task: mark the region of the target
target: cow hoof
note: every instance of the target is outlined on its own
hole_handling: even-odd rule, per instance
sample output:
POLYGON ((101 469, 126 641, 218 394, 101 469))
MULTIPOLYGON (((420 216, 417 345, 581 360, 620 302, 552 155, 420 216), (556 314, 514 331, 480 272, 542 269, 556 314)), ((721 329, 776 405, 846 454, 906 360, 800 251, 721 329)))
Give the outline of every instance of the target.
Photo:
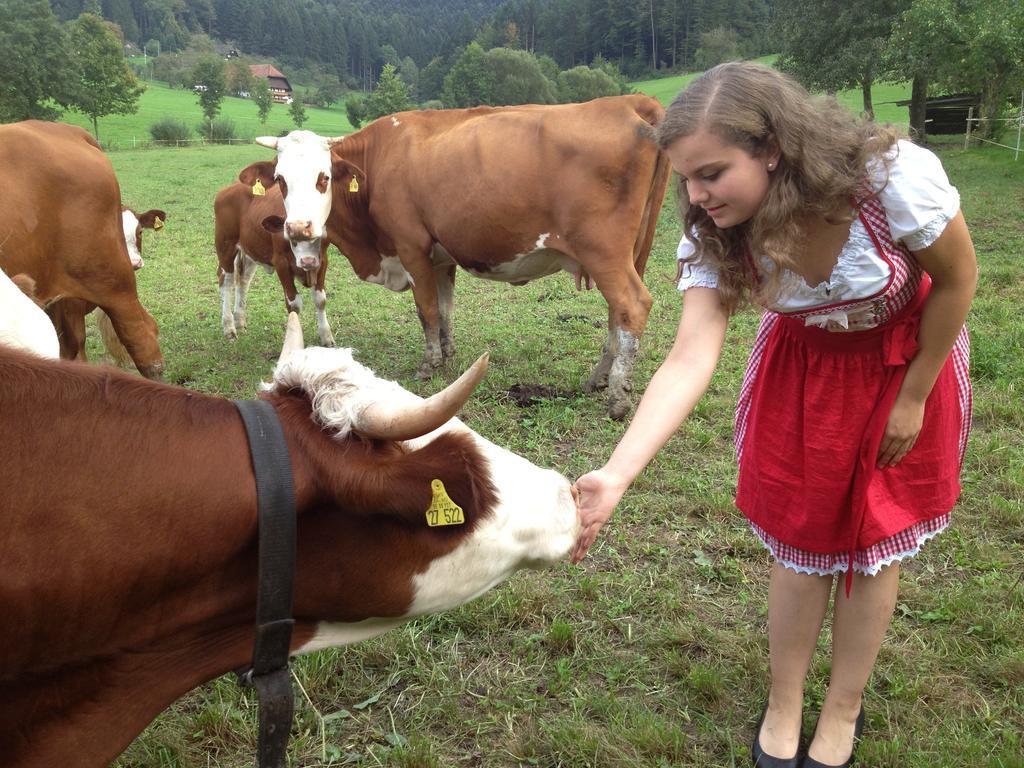
POLYGON ((234 340, 237 338, 237 334, 236 330, 232 328, 233 329, 226 329, 224 332, 224 337, 230 340, 234 340))
POLYGON ((607 376, 592 376, 584 383, 584 391, 588 393, 593 393, 607 388, 608 384, 608 380, 607 376))
POLYGON ((628 397, 621 397, 614 399, 609 399, 608 406, 608 416, 612 419, 618 421, 623 419, 629 412, 631 408, 631 403, 628 397))
POLYGON ((321 344, 323 347, 334 348, 337 346, 335 340, 331 335, 325 338, 321 336, 321 344))
POLYGON ((436 365, 428 363, 423 363, 416 372, 415 377, 418 380, 426 380, 432 377, 441 364, 439 361, 436 365))
POLYGON ((139 366, 139 371, 145 378, 157 381, 163 381, 163 376, 164 366, 163 361, 146 366, 139 366))

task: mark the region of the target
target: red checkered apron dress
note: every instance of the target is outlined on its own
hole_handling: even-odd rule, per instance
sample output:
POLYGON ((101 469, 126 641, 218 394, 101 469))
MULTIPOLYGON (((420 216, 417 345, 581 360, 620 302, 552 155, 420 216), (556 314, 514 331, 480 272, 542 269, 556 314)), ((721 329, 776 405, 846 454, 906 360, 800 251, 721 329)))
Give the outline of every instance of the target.
POLYGON ((891 266, 889 284, 874 296, 791 313, 767 312, 763 317, 747 367, 736 412, 735 437, 739 468, 737 505, 776 560, 800 572, 826 574, 846 571, 846 588, 849 593, 853 570, 872 574, 885 565, 917 552, 922 543, 945 528, 960 491, 959 477, 971 419, 971 388, 968 376, 969 342, 966 327, 962 329, 926 403, 923 425, 913 449, 894 467, 876 469, 876 458, 891 408, 915 351, 922 306, 932 282, 904 245, 893 242, 882 205, 874 197, 861 204, 859 215, 881 257, 891 266), (806 318, 835 310, 870 311, 877 325, 867 330, 833 331, 805 324, 806 318))

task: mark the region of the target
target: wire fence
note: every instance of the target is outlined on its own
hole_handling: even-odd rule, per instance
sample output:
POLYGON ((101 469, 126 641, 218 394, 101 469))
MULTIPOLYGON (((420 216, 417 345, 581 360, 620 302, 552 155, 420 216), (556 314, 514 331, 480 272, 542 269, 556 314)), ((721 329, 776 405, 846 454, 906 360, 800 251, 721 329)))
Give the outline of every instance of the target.
POLYGON ((139 149, 173 147, 186 147, 210 144, 222 145, 229 144, 251 144, 255 140, 251 137, 247 138, 234 138, 212 139, 206 138, 161 140, 151 139, 143 139, 133 136, 130 141, 126 141, 104 145, 104 149, 139 149))
POLYGON ((967 127, 964 142, 964 149, 968 148, 972 138, 978 142, 992 145, 1014 151, 1014 160, 1016 161, 1021 153, 1022 132, 1024 132, 1024 91, 1022 90, 1020 107, 1016 116, 992 119, 983 117, 974 118, 974 107, 970 107, 967 119, 967 127), (977 135, 973 128, 976 123, 979 128, 982 122, 1003 122, 1016 124, 1016 145, 1004 144, 994 140, 977 135))

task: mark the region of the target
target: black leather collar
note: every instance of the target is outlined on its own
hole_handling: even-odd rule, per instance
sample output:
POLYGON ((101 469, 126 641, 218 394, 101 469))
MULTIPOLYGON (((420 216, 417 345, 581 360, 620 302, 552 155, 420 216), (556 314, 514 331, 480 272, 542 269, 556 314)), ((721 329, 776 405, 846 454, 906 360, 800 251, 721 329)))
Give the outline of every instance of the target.
POLYGON ((252 665, 238 672, 240 684, 256 687, 259 703, 258 767, 263 768, 283 768, 286 764, 286 752, 294 710, 294 700, 288 661, 293 624, 292 607, 296 553, 296 506, 289 453, 281 425, 271 404, 264 400, 234 401, 245 424, 256 481, 258 509, 258 587, 255 638, 252 665))

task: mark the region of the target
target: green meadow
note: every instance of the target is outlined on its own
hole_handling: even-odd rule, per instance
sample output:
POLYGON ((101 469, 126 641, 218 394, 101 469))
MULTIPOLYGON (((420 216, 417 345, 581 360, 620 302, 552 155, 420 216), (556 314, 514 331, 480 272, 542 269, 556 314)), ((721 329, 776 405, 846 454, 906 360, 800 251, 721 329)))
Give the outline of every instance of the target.
MULTIPOLYGON (((748 766, 751 734, 768 691, 765 590, 770 559, 734 507, 733 408, 758 316, 751 309, 734 316, 721 366, 697 411, 635 483, 584 564, 522 573, 459 610, 417 620, 376 639, 295 659, 297 711, 290 752, 292 766, 652 768, 748 766)), ((866 695, 867 726, 858 752, 861 766, 1022 768, 1024 760, 1024 413, 1019 387, 1024 378, 1024 264, 1024 166, 1004 150, 943 147, 938 151, 961 196, 981 262, 981 281, 971 316, 975 415, 960 501, 950 528, 905 564, 898 609, 866 695)), ((332 250, 328 310, 336 339, 377 372, 424 396, 449 382, 482 352, 490 351, 491 370, 463 412, 468 424, 493 441, 573 478, 604 462, 625 426, 606 417, 603 398, 580 389, 605 341, 606 306, 597 291, 578 293, 565 273, 517 288, 458 275, 456 292, 456 359, 425 383, 413 379, 424 342, 411 297, 357 281, 342 255, 332 250), (525 402, 515 394, 524 386, 541 388, 539 396, 525 402)), ((166 228, 145 234, 146 267, 138 274, 140 298, 158 321, 168 382, 230 397, 252 397, 271 370, 282 342, 285 314, 281 288, 273 275, 258 274, 249 299, 249 329, 233 342, 222 337, 213 240, 212 196, 247 163, 271 156, 261 146, 237 145, 112 152, 126 202, 169 212, 166 228)), ((194 690, 156 719, 115 764, 119 768, 237 768, 252 765, 257 723, 255 698, 228 675, 194 690)), ((681 302, 671 282, 680 226, 670 198, 663 210, 645 280, 656 300, 635 371, 635 394, 640 393, 671 344, 681 302)), ((827 625, 806 689, 806 732, 811 732, 829 671, 827 625)), ((146 98, 177 99, 183 114, 192 95, 152 89, 146 98)), ((328 133, 342 127, 340 115, 329 113, 310 127, 328 133)), ((316 339, 311 301, 304 291, 306 342, 316 339)), ((91 330, 90 358, 103 356, 91 330)), ((115 133, 112 118, 100 129, 115 133)))
MULTIPOLYGON (((152 143, 149 127, 167 117, 182 120, 192 131, 192 139, 199 143, 200 137, 194 130, 204 119, 198 100, 198 95, 190 90, 175 89, 157 81, 146 81, 146 90, 140 98, 139 111, 130 115, 113 115, 99 118, 99 139, 107 149, 128 149, 152 143)), ((275 103, 272 107, 265 124, 260 122, 256 104, 251 100, 228 96, 223 100, 218 118, 228 118, 234 123, 236 136, 239 141, 249 142, 253 137, 263 135, 279 135, 295 129, 288 105, 275 103)), ((303 128, 325 135, 338 135, 350 133, 353 129, 346 116, 343 105, 329 110, 305 106, 306 118, 303 128)), ((61 120, 93 131, 89 117, 69 110, 61 120)))
MULTIPOLYGON (((139 110, 133 115, 112 115, 99 119, 99 138, 106 149, 116 150, 137 148, 151 143, 150 126, 168 117, 183 120, 193 131, 192 139, 199 144, 201 139, 194 129, 203 119, 197 95, 191 91, 171 88, 159 81, 146 81, 147 90, 141 95, 139 110)), ((279 135, 296 128, 288 111, 288 105, 274 104, 264 125, 260 122, 255 103, 250 100, 229 96, 223 100, 219 117, 229 119, 234 123, 237 140, 242 144, 259 135, 279 135)), ((907 108, 896 106, 893 101, 910 98, 909 83, 876 85, 872 90, 876 119, 905 127, 909 121, 907 108)), ((344 104, 340 103, 329 110, 305 106, 307 119, 302 128, 326 135, 343 135, 354 130, 346 116, 344 104)), ((630 83, 635 90, 656 97, 666 106, 683 87, 700 73, 689 74, 630 83)), ((856 89, 837 93, 838 100, 856 113, 863 108, 861 92, 856 89)), ((61 120, 92 130, 91 119, 79 113, 68 111, 61 120)), ((775 58, 769 56, 758 60, 768 64, 775 58)))

